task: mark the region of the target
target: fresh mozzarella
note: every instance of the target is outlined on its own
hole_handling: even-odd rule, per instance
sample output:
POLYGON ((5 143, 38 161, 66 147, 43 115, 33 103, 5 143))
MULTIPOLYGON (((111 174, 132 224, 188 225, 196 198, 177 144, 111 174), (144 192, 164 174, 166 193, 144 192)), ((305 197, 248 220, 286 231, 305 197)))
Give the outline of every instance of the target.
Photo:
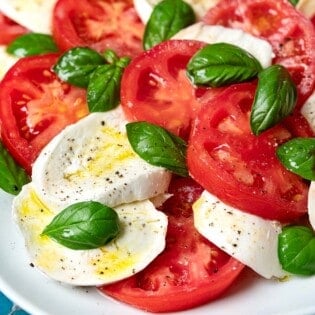
POLYGON ((126 278, 143 269, 164 249, 167 226, 167 217, 161 212, 156 210, 149 200, 119 206, 115 208, 119 218, 121 232, 114 240, 102 247, 90 250, 73 250, 59 244, 46 236, 40 236, 43 229, 50 223, 54 216, 62 208, 52 209, 48 208, 37 196, 32 183, 24 186, 20 194, 13 200, 13 216, 25 239, 25 243, 32 263, 40 270, 53 279, 73 285, 99 285, 106 284, 126 278))
POLYGON ((57 0, 0 0, 0 12, 2 12, 7 16, 19 24, 34 32, 44 33, 51 34, 51 26, 52 14, 54 6, 57 0))
MULTIPOLYGON (((154 6, 158 4, 162 0, 134 0, 133 3, 138 15, 145 25, 148 21, 150 17, 153 10, 154 6)), ((183 0, 186 2, 192 7, 196 15, 196 20, 201 20, 204 15, 210 8, 215 6, 220 0, 183 0)))
POLYGON ((0 46, 0 80, 2 79, 5 74, 9 69, 18 59, 18 58, 14 56, 7 53, 6 50, 6 46, 0 46))
POLYGON ((308 196, 308 214, 310 223, 314 231, 315 231, 315 181, 312 181, 310 185, 308 196))
POLYGON ((302 114, 308 122, 310 126, 314 133, 315 133, 315 92, 313 92, 313 93, 307 100, 301 109, 301 112, 302 114))
POLYGON ((193 204, 194 218, 194 224, 197 230, 206 238, 227 253, 248 266, 262 276, 266 278, 279 277, 284 277, 286 274, 282 269, 278 260, 277 251, 278 235, 281 231, 281 226, 278 222, 265 220, 257 216, 246 213, 225 204, 205 190, 199 199, 193 204))
POLYGON ((234 29, 217 25, 207 25, 202 22, 198 22, 178 32, 172 39, 178 39, 197 40, 205 42, 210 44, 215 43, 223 42, 233 44, 242 48, 250 53, 260 61, 261 65, 265 68, 271 65, 273 56, 272 46, 266 41, 262 39, 256 37, 239 29, 234 29))
POLYGON ((33 166, 33 173, 32 180, 39 194, 52 208, 56 205, 64 206, 81 201, 91 200, 98 201, 111 207, 140 200, 151 198, 166 192, 171 178, 171 173, 162 168, 151 165, 139 157, 132 149, 127 137, 125 127, 127 122, 124 118, 122 109, 119 107, 114 110, 102 113, 92 113, 78 122, 67 127, 48 144, 42 151, 33 166))
POLYGON ((314 16, 315 14, 315 1, 313 0, 301 0, 297 3, 296 8, 299 10, 307 17, 310 18, 314 16))

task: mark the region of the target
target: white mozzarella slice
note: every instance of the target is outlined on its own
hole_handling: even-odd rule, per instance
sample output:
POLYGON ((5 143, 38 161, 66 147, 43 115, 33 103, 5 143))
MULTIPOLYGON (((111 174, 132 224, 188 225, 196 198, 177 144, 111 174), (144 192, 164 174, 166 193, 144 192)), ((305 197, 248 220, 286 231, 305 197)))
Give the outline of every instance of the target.
POLYGON ((310 223, 314 231, 315 231, 315 181, 312 181, 310 185, 308 196, 308 214, 310 223))
POLYGON ((26 246, 32 263, 45 274, 53 279, 73 285, 89 286, 107 284, 129 277, 143 269, 164 249, 167 226, 167 218, 165 214, 156 210, 149 200, 118 206, 115 210, 118 214, 121 230, 120 234, 111 242, 100 248, 89 250, 73 250, 63 246, 46 236, 40 235, 43 230, 51 221, 56 213, 63 209, 49 209, 37 196, 32 183, 24 186, 20 194, 13 200, 13 216, 24 237, 26 246))
POLYGON ((19 24, 34 32, 50 34, 52 32, 51 28, 53 9, 55 4, 58 0, 0 0, 0 12, 2 12, 7 16, 19 24))
POLYGON ((277 253, 278 235, 281 231, 281 226, 279 222, 265 220, 257 216, 246 213, 225 204, 205 190, 199 199, 193 204, 194 218, 194 224, 197 230, 206 238, 227 253, 248 266, 262 276, 266 278, 279 277, 283 277, 287 274, 282 269, 278 259, 277 253))
POLYGON ((315 1, 313 0, 299 0, 299 1, 296 6, 296 8, 302 12, 306 17, 310 18, 314 16, 315 14, 315 1))
POLYGON ((265 68, 271 65, 273 56, 272 46, 266 41, 262 39, 256 37, 239 29, 234 29, 217 25, 207 25, 202 22, 198 22, 178 32, 172 39, 176 39, 197 40, 205 42, 210 44, 213 43, 218 43, 222 42, 232 44, 242 48, 250 53, 260 61, 261 65, 265 68))
POLYGON ((132 149, 127 137, 125 127, 127 122, 124 118, 122 110, 119 106, 116 110, 100 113, 92 113, 78 122, 67 127, 48 144, 42 151, 33 166, 32 180, 40 195, 52 208, 58 205, 66 205, 82 201, 91 200, 98 201, 111 207, 140 200, 152 198, 167 191, 171 176, 170 172, 163 168, 151 165, 139 157, 132 149))
POLYGON ((6 46, 4 46, 0 45, 0 81, 6 73, 10 68, 18 59, 18 58, 6 52, 6 46))
MULTIPOLYGON (((144 24, 146 24, 148 21, 150 17, 153 10, 154 6, 158 4, 162 0, 133 0, 134 6, 137 12, 137 13, 144 24)), ((201 20, 205 14, 210 8, 215 6, 220 0, 183 0, 186 2, 192 7, 196 15, 196 20, 201 20)))
POLYGON ((305 118, 308 122, 310 126, 314 133, 315 133, 315 92, 312 92, 314 93, 310 96, 302 107, 301 109, 301 113, 305 118))

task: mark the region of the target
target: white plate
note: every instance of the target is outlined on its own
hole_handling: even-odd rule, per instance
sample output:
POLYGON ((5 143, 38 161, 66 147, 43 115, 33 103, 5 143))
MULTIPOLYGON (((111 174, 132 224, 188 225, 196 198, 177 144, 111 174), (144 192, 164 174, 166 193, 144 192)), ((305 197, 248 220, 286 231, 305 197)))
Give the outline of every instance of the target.
MULTIPOLYGON (((10 208, 12 197, 0 191, 0 289, 10 298, 27 311, 34 315, 85 315, 89 314, 94 315, 139 315, 148 314, 102 296, 94 288, 74 288, 63 285, 49 279, 30 266, 30 262, 25 251, 22 237, 18 229, 12 222, 10 208)), ((178 312, 177 315, 230 315, 240 314, 244 315, 263 314, 269 314, 302 315, 315 314, 315 277, 303 278, 295 278, 285 282, 263 280, 247 269, 240 277, 232 288, 220 299, 201 307, 184 312, 178 312)))

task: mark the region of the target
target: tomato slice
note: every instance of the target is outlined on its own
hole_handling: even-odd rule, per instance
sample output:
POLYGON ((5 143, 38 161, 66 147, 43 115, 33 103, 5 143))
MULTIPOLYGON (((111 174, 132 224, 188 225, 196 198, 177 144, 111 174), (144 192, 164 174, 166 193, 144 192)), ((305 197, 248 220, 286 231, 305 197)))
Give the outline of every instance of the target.
POLYGON ((166 248, 146 269, 128 279, 109 285, 100 287, 101 292, 133 306, 151 312, 167 312, 183 310, 208 302, 223 294, 234 281, 243 269, 244 265, 229 256, 200 235, 194 228, 191 205, 201 194, 204 189, 190 178, 174 178, 170 185, 170 193, 174 195, 163 205, 163 210, 168 216, 168 230, 166 240, 166 248))
POLYGON ((6 45, 10 43, 12 41, 19 36, 24 34, 28 32, 28 30, 22 26, 16 23, 12 20, 0 12, 0 28, 1 32, 0 41, 0 45, 6 45))
POLYGON ((16 161, 22 165, 30 174, 31 170, 31 165, 43 147, 58 133, 67 125, 76 121, 88 113, 88 108, 86 102, 86 91, 60 81, 51 69, 58 59, 59 55, 55 54, 47 54, 39 56, 21 58, 7 73, 0 84, 0 109, 1 131, 2 140, 16 161))
POLYGON ((276 157, 275 150, 278 145, 289 140, 293 136, 283 125, 278 125, 264 132, 258 136, 254 136, 251 132, 249 120, 250 112, 254 97, 256 84, 252 82, 250 83, 238 84, 230 86, 211 102, 208 106, 204 106, 196 118, 189 141, 187 153, 188 166, 191 174, 204 188, 215 195, 224 202, 247 212, 266 218, 287 222, 302 216, 307 210, 307 204, 308 184, 298 176, 286 170, 276 157))
POLYGON ((182 137, 187 138, 190 128, 191 122, 200 108, 202 103, 208 101, 222 89, 198 88, 193 86, 186 75, 186 66, 189 60, 199 49, 203 47, 204 43, 198 41, 178 40, 169 40, 157 45, 148 51, 141 54, 130 63, 123 74, 121 85, 121 102, 124 112, 130 120, 144 120, 152 123, 157 124, 182 137))
POLYGON ((314 90, 315 80, 315 31, 310 20, 308 19, 291 4, 286 0, 221 0, 216 6, 208 11, 204 18, 204 22, 210 24, 219 24, 225 26, 243 29, 245 31, 269 41, 272 46, 275 55, 273 63, 281 64, 286 67, 289 71, 298 88, 299 96, 298 105, 302 106, 306 100, 314 90))
POLYGON ((115 51, 119 55, 134 57, 143 50, 142 45, 142 38, 144 30, 144 26, 135 11, 132 0, 79 0, 75 1, 69 0, 58 0, 55 6, 53 16, 53 35, 56 42, 61 50, 67 50, 73 47, 80 46, 88 46, 100 52, 110 48, 115 51))

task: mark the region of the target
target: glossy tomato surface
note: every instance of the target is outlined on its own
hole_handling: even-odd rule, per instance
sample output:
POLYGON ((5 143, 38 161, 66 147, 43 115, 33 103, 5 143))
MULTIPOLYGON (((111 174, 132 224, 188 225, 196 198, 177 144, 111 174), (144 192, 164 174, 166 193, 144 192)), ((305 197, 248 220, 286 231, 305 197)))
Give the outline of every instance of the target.
POLYGON ((288 222, 297 218, 306 213, 307 209, 307 203, 308 185, 298 176, 286 170, 277 158, 275 152, 278 145, 287 141, 292 137, 291 133, 280 124, 264 132, 258 136, 252 134, 249 121, 250 112, 254 97, 256 86, 255 82, 232 85, 199 112, 194 124, 188 146, 187 158, 189 170, 193 177, 207 190, 223 201, 235 207, 267 219, 273 219, 288 222))
POLYGON ((222 295, 234 281, 243 269, 244 265, 229 256, 201 236, 194 227, 191 206, 204 189, 190 178, 175 178, 171 183, 169 192, 174 195, 163 205, 162 209, 168 216, 168 227, 165 250, 145 269, 132 277, 117 283, 101 287, 102 292, 120 301, 130 304, 135 307, 152 312, 167 312, 183 310, 208 302, 222 295))
POLYGON ((55 74, 51 69, 56 62, 59 56, 56 54, 47 54, 45 55, 22 58, 9 70, 3 79, 0 84, 0 109, 1 131, 2 140, 15 160, 30 173, 32 164, 35 159, 43 147, 57 134, 67 125, 76 121, 88 113, 85 90, 71 86, 59 80, 55 74))
POLYGON ((73 47, 80 46, 87 46, 101 52, 107 49, 112 49, 119 55, 133 57, 142 51, 142 38, 144 30, 144 26, 137 15, 132 0, 60 0, 56 3, 53 15, 53 35, 56 42, 61 50, 67 50, 73 47))

